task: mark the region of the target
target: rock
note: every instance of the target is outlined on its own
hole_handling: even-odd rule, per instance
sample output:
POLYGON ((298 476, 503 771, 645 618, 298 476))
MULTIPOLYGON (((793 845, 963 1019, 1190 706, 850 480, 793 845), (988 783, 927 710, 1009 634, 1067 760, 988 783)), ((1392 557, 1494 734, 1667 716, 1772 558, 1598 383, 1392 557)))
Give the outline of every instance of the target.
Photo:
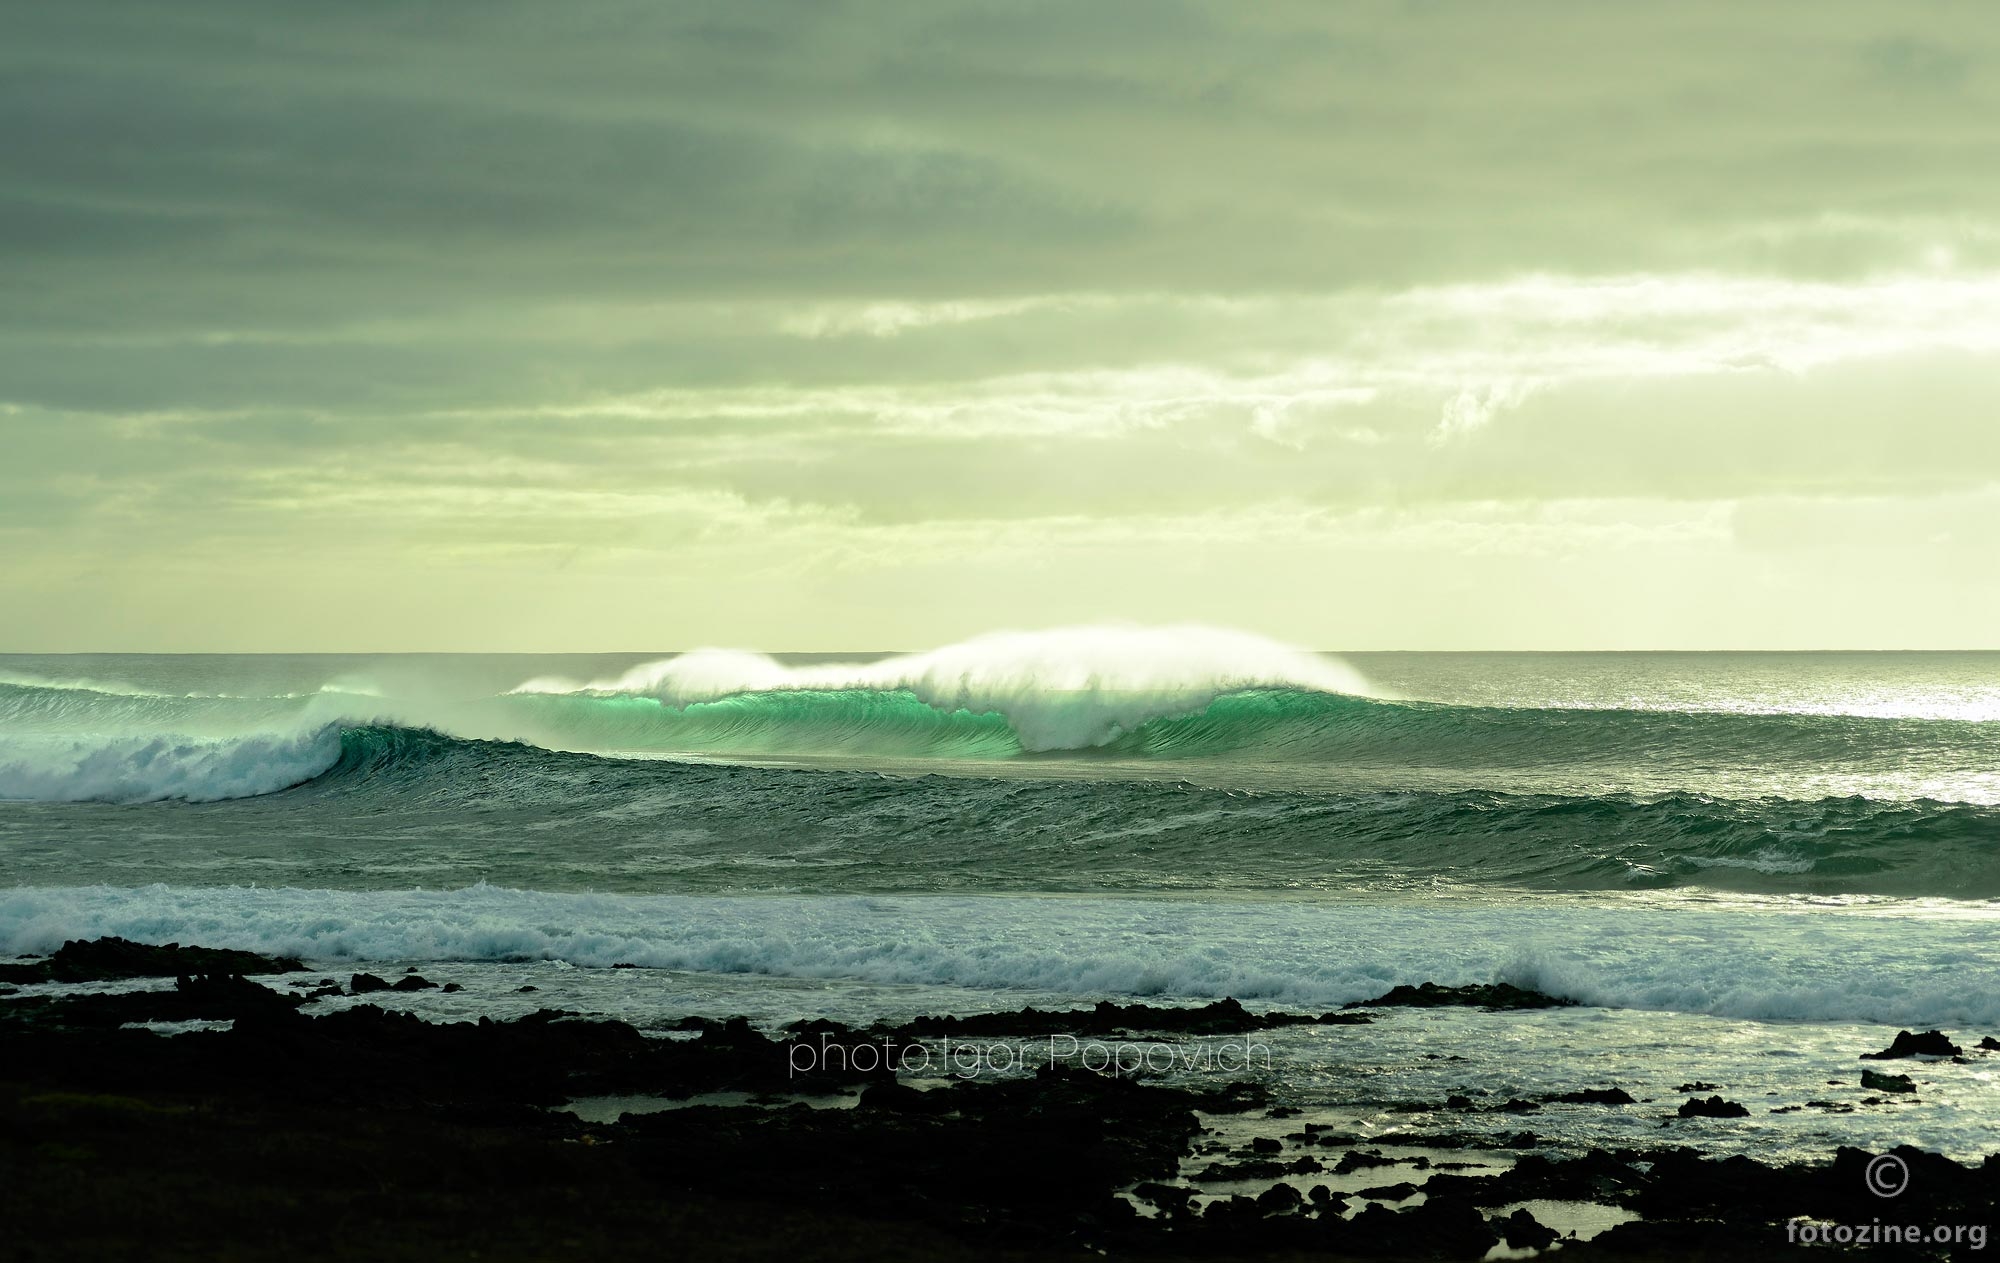
POLYGON ((392 985, 381 977, 367 973, 357 973, 351 976, 349 989, 352 995, 360 995, 392 989, 392 985))
MULTIPOLYGON (((1226 998, 1198 1007, 1155 1006, 1137 1003, 1124 1005, 1105 1000, 1086 1010, 1043 1010, 1030 1006, 1011 1012, 925 1016, 895 1025, 876 1024, 866 1032, 871 1039, 889 1036, 902 1040, 991 1036, 1033 1037, 1066 1035, 1108 1037, 1128 1033, 1169 1034, 1194 1036, 1220 1035, 1294 1025, 1358 1025, 1373 1021, 1367 1014, 1333 1012, 1319 1015, 1276 1012, 1252 1014, 1234 998, 1226 998)), ((802 1033, 815 1034, 822 1029, 847 1033, 843 1026, 823 1021, 795 1024, 802 1033)))
POLYGON ((1987 1036, 1982 1038, 1981 1042, 1976 1046, 1983 1051, 2000 1051, 2000 1041, 1991 1036, 1987 1036))
POLYGON ((411 974, 398 980, 390 989, 399 992, 411 992, 438 989, 437 984, 431 982, 420 975, 411 974))
POLYGON ((1304 1199, 1295 1187, 1287 1183, 1276 1183, 1266 1190, 1256 1198, 1257 1205, 1266 1215, 1295 1213, 1302 1207, 1304 1199))
POLYGON ((1749 1110, 1744 1106, 1715 1095, 1705 1099, 1691 1098, 1679 1107, 1678 1114, 1680 1118, 1702 1117, 1729 1118, 1748 1117, 1749 1110))
POLYGON ((1615 1087, 1607 1089, 1585 1089, 1568 1092, 1546 1098, 1551 1103, 1618 1105, 1635 1104, 1635 1099, 1624 1089, 1615 1087))
POLYGON ((98 939, 68 941, 50 958, 28 965, 0 965, 0 982, 27 983, 63 983, 92 982, 143 977, 170 977, 201 975, 251 975, 303 971, 304 965, 297 959, 265 956, 247 951, 182 946, 175 942, 159 946, 141 944, 113 936, 98 939))
POLYGON ((1132 1191, 1134 1195, 1159 1209, 1162 1213, 1170 1216, 1187 1214, 1196 1189, 1182 1185, 1171 1185, 1150 1181, 1138 1183, 1132 1191))
POLYGON ((1963 1050, 1940 1031, 1933 1030, 1914 1035, 1907 1030, 1899 1031, 1889 1048, 1876 1053, 1862 1054, 1861 1060, 1878 1060, 1901 1059, 1915 1056, 1934 1057, 1954 1057, 1963 1055, 1963 1050))
POLYGON ((1419 1190, 1417 1185, 1407 1181, 1401 1181, 1394 1184, 1364 1188, 1358 1191, 1356 1195, 1365 1199, 1389 1202, 1400 1202, 1414 1195, 1419 1190))
POLYGON ((464 989, 461 984, 454 982, 448 982, 442 986, 441 991, 444 993, 455 993, 462 992, 464 989))
POLYGON ((1253 1152, 1261 1154, 1279 1153, 1282 1149, 1282 1143, 1273 1137, 1255 1137, 1251 1142, 1250 1147, 1253 1152))
POLYGON ((1914 1093, 1917 1089, 1912 1079, 1906 1075, 1893 1075, 1864 1069, 1861 1078, 1861 1086, 1864 1090, 1897 1093, 1914 1093))
POLYGON ((1350 1150, 1338 1162, 1333 1169, 1336 1174, 1345 1174, 1358 1170, 1398 1164, 1398 1159, 1386 1157, 1378 1153, 1365 1152, 1360 1150, 1350 1150))
POLYGON ((1720 1085, 1703 1081, 1697 1080, 1692 1082, 1682 1084, 1673 1089, 1678 1093, 1687 1093, 1710 1092, 1717 1090, 1720 1085))
POLYGON ((1376 1203, 1369 1204, 1347 1224, 1353 1244, 1364 1245, 1369 1254, 1398 1258, 1438 1257, 1470 1259, 1481 1258, 1499 1239, 1483 1215, 1473 1205, 1452 1199, 1436 1199, 1398 1212, 1376 1203))
POLYGON ((1543 1249, 1555 1242, 1558 1235, 1554 1230, 1542 1224, 1525 1208, 1519 1208, 1511 1215, 1496 1221, 1494 1225, 1500 1232, 1506 1245, 1513 1249, 1543 1249))
POLYGON ((1401 984, 1379 998, 1354 1003, 1345 1007, 1438 1007, 1453 1006, 1480 1007, 1492 1010, 1509 1010, 1573 1006, 1578 1002, 1505 983, 1451 987, 1428 982, 1416 987, 1401 984))
POLYGON ((534 993, 538 992, 539 988, 533 985, 524 985, 516 989, 516 994, 534 993))

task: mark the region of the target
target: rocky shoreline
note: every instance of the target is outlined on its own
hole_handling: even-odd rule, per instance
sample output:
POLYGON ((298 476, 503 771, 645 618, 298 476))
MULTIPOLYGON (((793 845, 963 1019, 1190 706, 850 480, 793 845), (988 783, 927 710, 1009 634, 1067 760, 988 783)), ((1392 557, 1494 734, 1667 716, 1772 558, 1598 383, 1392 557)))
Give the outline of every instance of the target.
MULTIPOLYGON (((550 1009, 507 1021, 435 1023, 366 1003, 315 1016, 302 1011, 315 996, 433 988, 420 974, 278 990, 254 977, 298 972, 300 961, 104 939, 0 970, 0 984, 38 987, 0 1000, 0 1220, 24 1258, 561 1257, 606 1250, 744 1257, 1021 1257, 1090 1252, 1137 1258, 1474 1258, 1559 1244, 1531 1204, 1603 1207, 1621 1221, 1586 1241, 1560 1241, 1561 1257, 1763 1257, 1792 1245, 1798 1219, 1839 1224, 1883 1211, 1866 1193, 1886 1156, 1844 1148, 1817 1165, 1709 1157, 1684 1143, 1547 1157, 1527 1130, 1493 1150, 1439 1125, 1365 1137, 1301 1119, 1250 1083, 1223 1078, 1200 1090, 1060 1060, 1010 1075, 901 1081, 882 1060, 826 1053, 952 1038, 1218 1040, 1284 1025, 1344 1026, 1394 1020, 1399 1007, 1471 1006, 1502 1012, 1566 1002, 1514 987, 1403 988, 1369 1004, 1321 1014, 1253 1014, 1231 1000, 1188 1009, 1137 1004, 922 1019, 857 1028, 819 1019, 770 1036, 740 1019, 687 1018, 665 1035, 550 1009), (675 1105, 594 1122, 560 1108, 579 1099, 631 1097, 675 1105), (171 989, 73 993, 67 984, 137 977, 176 979, 171 989), (195 1024, 178 1035, 133 1028, 138 1023, 195 1024)), ((1897 1223, 1989 1225, 2000 1190, 2000 1158, 1970 1165, 1907 1147, 1890 1154, 1908 1180, 1893 1206, 1897 1223)), ((1639 1104, 1618 1085, 1582 1084, 1542 1100, 1436 1102, 1427 1119, 1474 1111, 1532 1115, 1547 1103, 1618 1110, 1639 1104)), ((1875 1057, 1980 1056, 1937 1032, 1905 1033, 1875 1057)), ((1743 1108, 1691 1080, 1677 1116, 1727 1117, 1743 1108)), ((1879 1247, 1886 1257, 1976 1258, 1967 1241, 1879 1247)))

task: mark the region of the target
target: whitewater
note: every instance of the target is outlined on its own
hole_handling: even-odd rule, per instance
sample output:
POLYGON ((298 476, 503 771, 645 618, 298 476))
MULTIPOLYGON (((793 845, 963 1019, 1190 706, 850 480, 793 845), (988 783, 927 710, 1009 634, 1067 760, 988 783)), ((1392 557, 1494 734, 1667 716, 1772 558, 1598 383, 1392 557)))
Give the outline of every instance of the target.
POLYGON ((0 952, 34 953, 100 934, 297 954, 322 969, 452 964, 491 1012, 528 976, 545 995, 643 1022, 690 998, 769 1021, 1131 997, 1330 1006, 1378 996, 1397 983, 1519 981, 1618 1015, 1606 1037, 1638 1038, 1664 1020, 2000 1026, 2000 968, 1987 946, 2000 899, 2000 654, 1321 655, 1240 632, 1181 627, 1005 632, 916 653, 299 656, 0 655, 0 952), (658 983, 607 985, 613 964, 658 983))

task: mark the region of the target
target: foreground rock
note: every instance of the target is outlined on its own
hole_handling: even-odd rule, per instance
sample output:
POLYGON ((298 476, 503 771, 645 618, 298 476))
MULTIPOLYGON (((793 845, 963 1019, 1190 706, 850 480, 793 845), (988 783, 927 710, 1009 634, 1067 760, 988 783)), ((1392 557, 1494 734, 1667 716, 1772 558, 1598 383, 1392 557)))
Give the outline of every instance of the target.
POLYGON ((155 947, 115 937, 68 941, 50 958, 28 964, 0 964, 0 983, 83 983, 135 978, 223 974, 248 975, 296 972, 305 968, 299 960, 235 950, 180 946, 177 942, 155 947))

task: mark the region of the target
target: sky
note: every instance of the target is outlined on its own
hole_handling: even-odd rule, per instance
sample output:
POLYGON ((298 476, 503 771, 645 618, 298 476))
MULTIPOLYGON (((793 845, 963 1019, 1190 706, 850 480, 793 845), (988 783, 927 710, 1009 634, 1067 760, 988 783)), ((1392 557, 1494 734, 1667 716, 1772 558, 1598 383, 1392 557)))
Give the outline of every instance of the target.
POLYGON ((1102 622, 1222 624, 1321 649, 2000 648, 2000 22, 1985 4, 1182 3, 1177 0, 653 0, 304 4, 68 1, 9 5, 0 47, 0 651, 919 649, 990 630, 1102 622))

